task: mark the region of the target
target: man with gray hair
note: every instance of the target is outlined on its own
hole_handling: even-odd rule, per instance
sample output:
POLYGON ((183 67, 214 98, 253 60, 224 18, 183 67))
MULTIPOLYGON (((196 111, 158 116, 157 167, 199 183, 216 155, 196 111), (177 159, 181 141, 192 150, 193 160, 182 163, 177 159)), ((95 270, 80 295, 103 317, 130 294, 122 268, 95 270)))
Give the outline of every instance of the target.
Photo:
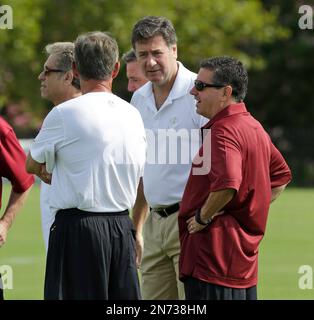
POLYGON ((97 31, 80 35, 75 41, 75 61, 73 69, 79 76, 83 95, 65 102, 53 108, 44 121, 43 125, 31 148, 27 161, 27 170, 41 177, 49 179, 47 172, 41 173, 44 164, 54 159, 54 166, 52 172, 50 206, 57 214, 50 231, 45 280, 45 299, 104 299, 117 300, 140 299, 140 291, 135 260, 135 245, 133 225, 128 211, 134 204, 139 180, 143 173, 146 151, 146 140, 144 127, 139 112, 127 102, 112 94, 112 82, 119 72, 118 47, 116 40, 106 33, 97 31))
POLYGON ((136 55, 134 50, 132 49, 125 53, 122 57, 122 59, 126 65, 126 75, 128 79, 128 86, 127 88, 129 92, 133 92, 140 88, 142 86, 148 81, 145 77, 137 61, 136 55))
POLYGON ((48 57, 44 65, 43 71, 39 74, 38 78, 41 82, 41 86, 40 88, 42 97, 51 101, 56 105, 80 95, 80 83, 78 78, 74 76, 72 69, 72 65, 74 61, 74 44, 71 42, 58 42, 49 44, 45 47, 45 51, 48 57))
MULTIPOLYGON (((70 42, 55 42, 57 43, 48 44, 44 50, 47 56, 47 59, 41 72, 38 77, 41 83, 41 96, 46 99, 51 101, 54 105, 54 106, 81 95, 79 79, 73 75, 72 65, 74 61, 74 43, 70 42)), ((43 235, 46 252, 48 249, 48 244, 50 228, 54 220, 55 216, 49 206, 49 195, 50 189, 49 184, 42 181, 40 193, 40 203, 43 235)))
POLYGON ((137 234, 137 264, 141 264, 142 278, 142 293, 144 299, 184 299, 184 288, 179 279, 179 260, 180 248, 177 217, 178 217, 179 206, 190 169, 192 160, 190 154, 184 159, 177 157, 177 162, 165 161, 159 161, 165 154, 167 159, 171 159, 174 154, 182 155, 182 151, 193 150, 198 150, 200 140, 192 132, 197 132, 208 121, 196 113, 195 102, 189 92, 193 86, 196 75, 184 67, 177 59, 177 41, 175 29, 172 24, 167 18, 151 16, 142 18, 135 24, 132 34, 132 44, 137 56, 137 60, 149 82, 134 93, 131 102, 141 113, 148 136, 148 155, 152 154, 156 155, 154 163, 147 161, 137 197, 136 203, 133 209, 133 218, 137 234), (171 144, 167 136, 179 135, 183 131, 187 136, 177 143, 179 139, 175 138, 176 145, 171 144), (147 217, 147 212, 150 207, 150 213, 147 217), (141 263, 142 252, 143 250, 143 259, 141 263))

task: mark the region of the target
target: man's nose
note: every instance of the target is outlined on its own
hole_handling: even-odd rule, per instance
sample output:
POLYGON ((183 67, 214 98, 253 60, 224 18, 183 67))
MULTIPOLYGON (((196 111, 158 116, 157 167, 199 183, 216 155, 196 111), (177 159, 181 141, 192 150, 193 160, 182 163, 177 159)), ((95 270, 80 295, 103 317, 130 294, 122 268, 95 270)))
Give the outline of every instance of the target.
POLYGON ((44 73, 42 70, 38 76, 38 80, 43 80, 44 78, 44 73))
POLYGON ((157 64, 156 60, 153 55, 148 55, 147 58, 147 65, 152 66, 156 65, 157 64))
POLYGON ((190 93, 191 95, 196 96, 197 92, 196 88, 195 87, 194 85, 193 87, 190 91, 190 93))
POLYGON ((131 83, 129 81, 128 86, 127 88, 129 92, 134 92, 136 90, 135 86, 131 83))

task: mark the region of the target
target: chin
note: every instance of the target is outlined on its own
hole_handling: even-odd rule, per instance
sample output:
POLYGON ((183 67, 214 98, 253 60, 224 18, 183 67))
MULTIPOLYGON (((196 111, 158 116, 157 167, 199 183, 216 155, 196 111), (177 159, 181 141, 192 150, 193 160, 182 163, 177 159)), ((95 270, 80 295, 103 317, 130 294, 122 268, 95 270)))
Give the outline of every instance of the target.
POLYGON ((152 77, 147 79, 150 79, 148 80, 155 84, 160 86, 164 84, 165 83, 167 82, 163 79, 165 78, 156 77, 152 77))
POLYGON ((200 114, 201 116, 202 114, 200 110, 199 107, 196 106, 196 113, 200 114))
POLYGON ((197 108, 196 111, 196 113, 206 118, 208 118, 208 116, 200 110, 197 108))

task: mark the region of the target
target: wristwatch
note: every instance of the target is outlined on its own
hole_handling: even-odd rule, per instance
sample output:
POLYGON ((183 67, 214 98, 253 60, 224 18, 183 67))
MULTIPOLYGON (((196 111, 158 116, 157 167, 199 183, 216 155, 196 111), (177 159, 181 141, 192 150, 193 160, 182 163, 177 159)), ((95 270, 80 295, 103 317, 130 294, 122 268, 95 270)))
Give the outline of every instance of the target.
POLYGON ((212 222, 212 218, 209 218, 205 221, 207 222, 203 222, 201 218, 201 209, 197 209, 196 213, 195 214, 195 220, 197 223, 206 226, 204 225, 208 225, 212 222))

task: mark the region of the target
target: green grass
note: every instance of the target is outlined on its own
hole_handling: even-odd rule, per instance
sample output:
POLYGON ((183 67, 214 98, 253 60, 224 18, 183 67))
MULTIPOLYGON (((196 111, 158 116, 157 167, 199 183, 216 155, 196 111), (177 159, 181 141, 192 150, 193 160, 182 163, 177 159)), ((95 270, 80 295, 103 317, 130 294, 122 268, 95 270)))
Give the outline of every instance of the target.
MULTIPOLYGON (((291 189, 285 191, 282 195, 271 207, 265 237, 260 247, 259 264, 259 278, 258 293, 259 299, 314 299, 314 290, 303 290, 298 288, 298 282, 301 275, 297 273, 301 265, 310 265, 314 271, 314 220, 313 199, 314 189, 291 189)), ((5 291, 5 299, 43 299, 43 294, 45 259, 45 254, 41 231, 39 201, 39 188, 37 184, 32 190, 26 205, 23 210, 18 216, 9 234, 6 245, 0 249, 0 265, 10 265, 13 269, 14 276, 13 281, 13 289, 5 291)), ((8 185, 4 186, 3 205, 8 197, 8 185)))
POLYGON ((299 267, 303 265, 310 265, 314 273, 314 222, 313 189, 288 189, 280 196, 280 198, 272 204, 267 225, 266 233, 260 248, 259 263, 259 299, 314 299, 314 289, 309 289, 303 290, 298 287, 299 278, 303 275, 298 273, 299 267))
MULTIPOLYGON (((13 289, 5 290, 5 299, 43 299, 43 292, 45 260, 45 252, 41 229, 39 202, 39 187, 37 184, 32 190, 25 206, 19 214, 9 232, 6 244, 0 250, 0 265, 10 265, 13 269, 13 289)), ((8 183, 4 185, 3 207, 6 205, 9 193, 8 183)), ((2 207, 1 213, 4 212, 2 207)))

